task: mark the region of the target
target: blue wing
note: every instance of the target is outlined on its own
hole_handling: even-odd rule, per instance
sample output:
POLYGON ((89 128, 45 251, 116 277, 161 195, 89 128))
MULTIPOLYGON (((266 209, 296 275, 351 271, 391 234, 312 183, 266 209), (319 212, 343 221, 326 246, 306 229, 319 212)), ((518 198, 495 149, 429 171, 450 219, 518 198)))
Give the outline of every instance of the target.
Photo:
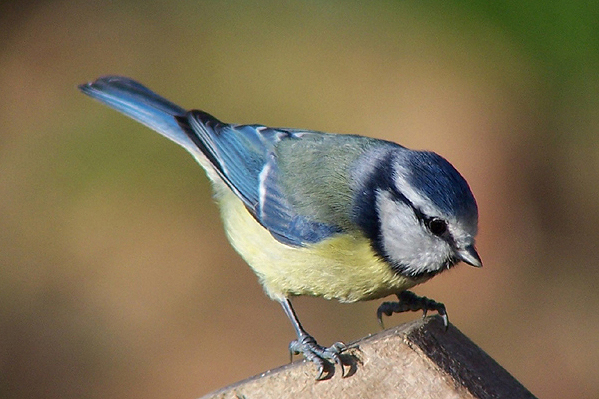
POLYGON ((341 231, 338 227, 314 221, 296 211, 280 181, 281 176, 276 157, 276 144, 283 140, 301 140, 303 136, 322 133, 270 128, 259 125, 233 125, 223 123, 205 112, 195 110, 190 112, 184 117, 176 117, 190 138, 214 166, 220 177, 243 202, 254 217, 280 241, 287 244, 299 246, 309 243, 314 243, 341 231))
POLYGON ((317 135, 322 133, 300 131, 296 129, 275 129, 257 125, 232 125, 223 123, 205 112, 199 111, 187 111, 162 97, 132 79, 116 76, 106 76, 95 81, 78 86, 82 92, 149 127, 183 147, 192 154, 200 153, 208 159, 225 184, 242 200, 251 214, 279 241, 291 245, 299 246, 316 242, 340 231, 338 227, 313 221, 308 217, 297 212, 280 182, 281 176, 275 153, 275 146, 282 140, 298 140, 307 135, 317 135))

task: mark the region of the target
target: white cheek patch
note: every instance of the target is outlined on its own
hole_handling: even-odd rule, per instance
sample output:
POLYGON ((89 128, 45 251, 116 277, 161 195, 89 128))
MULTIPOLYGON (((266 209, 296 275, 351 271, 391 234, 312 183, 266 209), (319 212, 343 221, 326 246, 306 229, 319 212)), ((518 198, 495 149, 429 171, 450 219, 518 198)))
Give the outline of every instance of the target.
POLYGON ((446 242, 431 235, 416 217, 411 206, 393 198, 391 193, 384 191, 377 191, 376 199, 379 215, 381 240, 383 249, 388 258, 397 265, 401 265, 402 270, 408 274, 414 275, 426 272, 436 272, 443 264, 451 250, 446 242))
POLYGON ((383 237, 396 235, 400 233, 405 233, 406 227, 410 225, 415 225, 419 222, 410 206, 393 199, 390 193, 388 192, 377 191, 376 196, 377 204, 379 208, 379 213, 381 225, 381 230, 383 237))
POLYGON ((380 232, 382 239, 383 247, 387 255, 396 261, 403 262, 406 254, 412 251, 408 247, 410 243, 415 241, 414 233, 419 229, 418 225, 419 223, 410 206, 393 199, 389 192, 381 191, 377 191, 376 196, 376 202, 378 207, 380 226, 380 232))

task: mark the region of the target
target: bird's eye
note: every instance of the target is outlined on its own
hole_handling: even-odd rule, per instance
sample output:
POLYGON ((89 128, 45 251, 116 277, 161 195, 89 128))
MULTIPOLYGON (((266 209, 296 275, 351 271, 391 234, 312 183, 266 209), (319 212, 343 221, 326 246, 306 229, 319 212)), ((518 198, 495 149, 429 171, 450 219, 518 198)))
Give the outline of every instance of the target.
POLYGON ((439 236, 443 235, 447 230, 447 223, 443 220, 439 218, 433 218, 429 220, 428 219, 427 226, 428 228, 434 235, 439 236))

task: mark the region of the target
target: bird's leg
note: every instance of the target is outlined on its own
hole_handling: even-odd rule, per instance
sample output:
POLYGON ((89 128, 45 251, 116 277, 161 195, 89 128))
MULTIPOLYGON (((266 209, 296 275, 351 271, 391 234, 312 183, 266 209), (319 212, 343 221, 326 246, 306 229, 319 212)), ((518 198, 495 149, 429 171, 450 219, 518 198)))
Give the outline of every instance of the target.
POLYGON ((289 349, 292 356, 302 353, 305 358, 318 366, 318 373, 317 380, 321 380, 325 372, 325 367, 328 363, 328 361, 332 361, 341 367, 343 378, 345 375, 343 364, 340 355, 347 347, 339 341, 328 348, 319 345, 313 337, 304 330, 293 308, 289 299, 285 298, 280 303, 287 316, 292 323, 297 335, 297 340, 292 341, 289 345, 289 349))
POLYGON ((380 324, 384 329, 382 318, 383 314, 390 316, 394 313, 399 313, 407 311, 412 311, 423 310, 423 317, 425 317, 428 311, 431 310, 437 311, 439 315, 443 318, 444 325, 447 330, 448 324, 448 318, 445 306, 444 304, 425 297, 421 297, 409 291, 404 291, 396 295, 398 298, 398 302, 385 302, 380 305, 377 311, 377 317, 380 324))

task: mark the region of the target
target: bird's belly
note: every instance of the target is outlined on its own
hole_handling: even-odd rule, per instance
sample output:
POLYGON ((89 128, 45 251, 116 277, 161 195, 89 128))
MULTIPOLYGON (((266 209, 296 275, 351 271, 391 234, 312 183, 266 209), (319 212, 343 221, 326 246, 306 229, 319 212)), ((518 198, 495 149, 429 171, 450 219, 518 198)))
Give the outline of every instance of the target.
POLYGON ((351 302, 379 298, 405 290, 421 282, 395 273, 384 260, 375 255, 367 238, 363 236, 336 235, 321 242, 303 247, 293 247, 279 242, 253 218, 239 199, 232 193, 227 190, 218 197, 227 235, 232 245, 257 274, 267 294, 273 299, 301 295, 319 296, 329 299, 334 298, 344 302, 351 302))

